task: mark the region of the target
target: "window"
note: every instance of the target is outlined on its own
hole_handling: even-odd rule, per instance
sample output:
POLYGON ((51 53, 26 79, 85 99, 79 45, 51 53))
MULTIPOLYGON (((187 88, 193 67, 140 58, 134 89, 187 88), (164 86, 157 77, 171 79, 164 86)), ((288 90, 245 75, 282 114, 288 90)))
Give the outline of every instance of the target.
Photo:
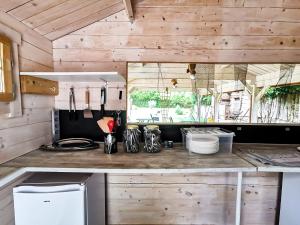
POLYGON ((129 123, 249 123, 265 123, 300 124, 300 64, 204 64, 200 63, 196 64, 178 63, 128 63, 128 86, 127 115, 129 123))
POLYGON ((13 100, 14 98, 13 88, 12 75, 12 60, 11 53, 12 45, 11 41, 7 37, 3 36, 0 35, 0 101, 9 102, 13 100))

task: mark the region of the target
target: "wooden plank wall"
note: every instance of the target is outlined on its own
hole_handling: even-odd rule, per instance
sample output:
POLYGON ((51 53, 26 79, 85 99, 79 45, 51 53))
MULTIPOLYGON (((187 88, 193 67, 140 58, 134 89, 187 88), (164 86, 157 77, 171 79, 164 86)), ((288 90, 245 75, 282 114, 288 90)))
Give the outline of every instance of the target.
POLYGON ((159 1, 155 0, 136 0, 133 4, 135 20, 131 24, 124 10, 105 19, 88 26, 59 39, 53 42, 54 65, 55 71, 70 71, 74 70, 85 71, 107 71, 116 70, 126 75, 126 61, 171 62, 300 62, 300 1, 284 0, 200 0, 194 1, 184 0, 180 1, 170 0, 159 1))
POLYGON ((8 184, 2 188, 0 190, 0 216, 1 220, 0 224, 3 225, 15 225, 14 217, 13 194, 13 187, 14 187, 19 184, 29 176, 31 174, 27 173, 29 174, 25 174, 19 178, 8 184))
MULTIPOLYGON (((225 174, 163 174, 159 175, 149 174, 127 175, 122 174, 116 175, 108 174, 108 224, 190 224, 205 225, 209 224, 218 225, 233 225, 235 216, 235 207, 236 185, 237 178, 235 174, 225 174)), ((278 173, 249 173, 244 177, 242 196, 242 225, 275 225, 276 220, 277 198, 279 188, 278 183, 278 173)))
MULTIPOLYGON (((49 143, 51 132, 51 109, 54 105, 54 97, 46 97, 34 95, 22 95, 23 116, 9 119, 5 118, 0 118, 0 163, 4 162, 37 148, 42 144, 49 143)), ((19 55, 20 71, 53 71, 52 48, 52 43, 42 36, 7 14, 0 12, 0 22, 21 34, 22 39, 21 44, 19 47, 19 55)))
POLYGON ((51 142, 51 110, 54 105, 54 97, 50 96, 26 95, 22 95, 23 116, 21 117, 12 118, 8 119, 6 118, 0 119, 0 163, 2 163, 33 150, 37 148, 43 144, 47 144, 51 142))
POLYGON ((52 42, 47 39, 35 31, 31 29, 11 16, 5 13, 0 11, 0 23, 1 23, 20 33, 22 37, 22 43, 19 47, 19 55, 20 71, 53 71, 53 61, 52 56, 53 58, 52 42))

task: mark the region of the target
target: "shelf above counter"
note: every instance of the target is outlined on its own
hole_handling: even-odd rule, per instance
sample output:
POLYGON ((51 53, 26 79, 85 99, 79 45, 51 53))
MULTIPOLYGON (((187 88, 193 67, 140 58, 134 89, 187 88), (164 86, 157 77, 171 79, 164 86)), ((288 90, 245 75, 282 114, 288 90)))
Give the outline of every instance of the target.
POLYGON ((75 82, 126 82, 125 78, 120 74, 117 72, 20 72, 20 75, 24 75, 37 77, 60 82, 66 82, 70 81, 75 82))

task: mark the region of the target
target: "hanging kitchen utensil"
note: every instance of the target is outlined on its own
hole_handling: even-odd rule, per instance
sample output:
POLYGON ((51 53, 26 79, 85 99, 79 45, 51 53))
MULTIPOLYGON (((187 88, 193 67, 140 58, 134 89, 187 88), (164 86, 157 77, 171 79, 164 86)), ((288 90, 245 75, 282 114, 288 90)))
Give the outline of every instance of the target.
MULTIPOLYGON (((121 110, 117 110, 116 113, 116 124, 119 128, 121 126, 121 122, 122 124, 120 113, 121 115, 121 110)), ((122 95, 123 91, 121 90, 119 90, 119 103, 121 106, 122 95)))
POLYGON ((123 91, 121 90, 119 90, 119 100, 122 100, 122 95, 123 91))
POLYGON ((117 116, 116 120, 116 124, 119 128, 120 127, 122 122, 121 117, 120 113, 121 115, 121 109, 120 111, 116 111, 117 116))
POLYGON ((107 92, 106 87, 107 86, 101 88, 101 116, 104 117, 105 113, 106 96, 106 90, 107 92))
POLYGON ((86 108, 84 110, 83 115, 84 113, 84 118, 93 118, 93 116, 92 112, 90 108, 90 93, 88 87, 85 93, 85 100, 86 108))
POLYGON ((69 97, 69 120, 78 120, 78 117, 76 109, 76 104, 75 99, 74 88, 72 87, 70 88, 69 97))

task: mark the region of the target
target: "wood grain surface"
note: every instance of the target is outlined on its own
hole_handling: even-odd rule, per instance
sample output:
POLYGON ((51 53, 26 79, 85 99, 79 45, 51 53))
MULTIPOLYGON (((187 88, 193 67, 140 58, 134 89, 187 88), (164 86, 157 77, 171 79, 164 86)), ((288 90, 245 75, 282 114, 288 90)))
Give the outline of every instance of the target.
POLYGON ((64 0, 16 0, 10 1, 4 0, 0 2, 0 10, 8 16, 14 17, 18 22, 24 25, 51 40, 57 39, 57 38, 95 22, 122 10, 124 9, 124 5, 121 0, 68 0, 70 1, 64 0))
POLYGON ((8 175, 9 175, 19 169, 20 168, 10 167, 1 166, 0 169, 0 179, 1 179, 7 176, 8 175))
POLYGON ((258 171, 269 172, 293 172, 300 173, 300 167, 298 166, 293 167, 283 166, 276 166, 264 163, 255 159, 248 154, 249 150, 254 153, 258 154, 262 156, 275 161, 276 162, 296 162, 296 164, 300 165, 300 159, 300 154, 297 150, 298 144, 288 145, 264 144, 235 144, 235 149, 236 149, 235 153, 256 167, 258 171))
MULTIPOLYGON (((19 46, 19 53, 20 71, 53 71, 53 58, 52 60, 53 55, 52 44, 49 40, 27 26, 20 22, 12 16, 0 11, 0 23, 4 24, 14 30, 20 34, 22 38, 21 42, 19 46)), ((0 6, 0 8, 2 4, 2 0, 0 6)))
POLYGON ((172 150, 164 150, 157 154, 146 153, 142 152, 135 154, 124 153, 121 148, 118 153, 110 155, 104 153, 102 145, 101 148, 96 150, 77 152, 46 152, 38 150, 28 153, 4 164, 4 166, 21 167, 70 168, 104 169, 108 172, 116 170, 124 170, 124 172, 130 172, 131 169, 153 169, 159 171, 178 170, 183 172, 184 170, 198 172, 210 171, 213 172, 239 171, 256 170, 253 166, 237 156, 233 154, 227 154, 221 153, 213 155, 207 155, 191 154, 179 147, 172 150))
POLYGON ((51 110, 54 105, 54 97, 50 96, 26 95, 22 95, 23 116, 9 119, 0 119, 0 164, 7 161, 38 148, 38 147, 43 144, 51 142, 51 110))
POLYGON ((258 63, 299 62, 300 51, 299 47, 300 1, 280 0, 273 1, 251 0, 220 0, 182 1, 168 0, 164 1, 152 0, 132 1, 134 19, 132 23, 124 10, 54 41, 53 45, 55 70, 71 71, 75 69, 93 71, 110 68, 126 75, 126 61, 163 62, 226 62, 230 63, 235 62, 258 63))
MULTIPOLYGON (((205 225, 209 224, 220 225, 233 225, 234 221, 236 186, 236 174, 232 173, 197 173, 193 174, 108 174, 107 178, 108 220, 108 224, 190 224, 205 225)), ((244 176, 242 190, 242 225, 275 225, 276 221, 277 201, 278 192, 280 188, 278 184, 279 176, 277 173, 246 173, 244 176)))

